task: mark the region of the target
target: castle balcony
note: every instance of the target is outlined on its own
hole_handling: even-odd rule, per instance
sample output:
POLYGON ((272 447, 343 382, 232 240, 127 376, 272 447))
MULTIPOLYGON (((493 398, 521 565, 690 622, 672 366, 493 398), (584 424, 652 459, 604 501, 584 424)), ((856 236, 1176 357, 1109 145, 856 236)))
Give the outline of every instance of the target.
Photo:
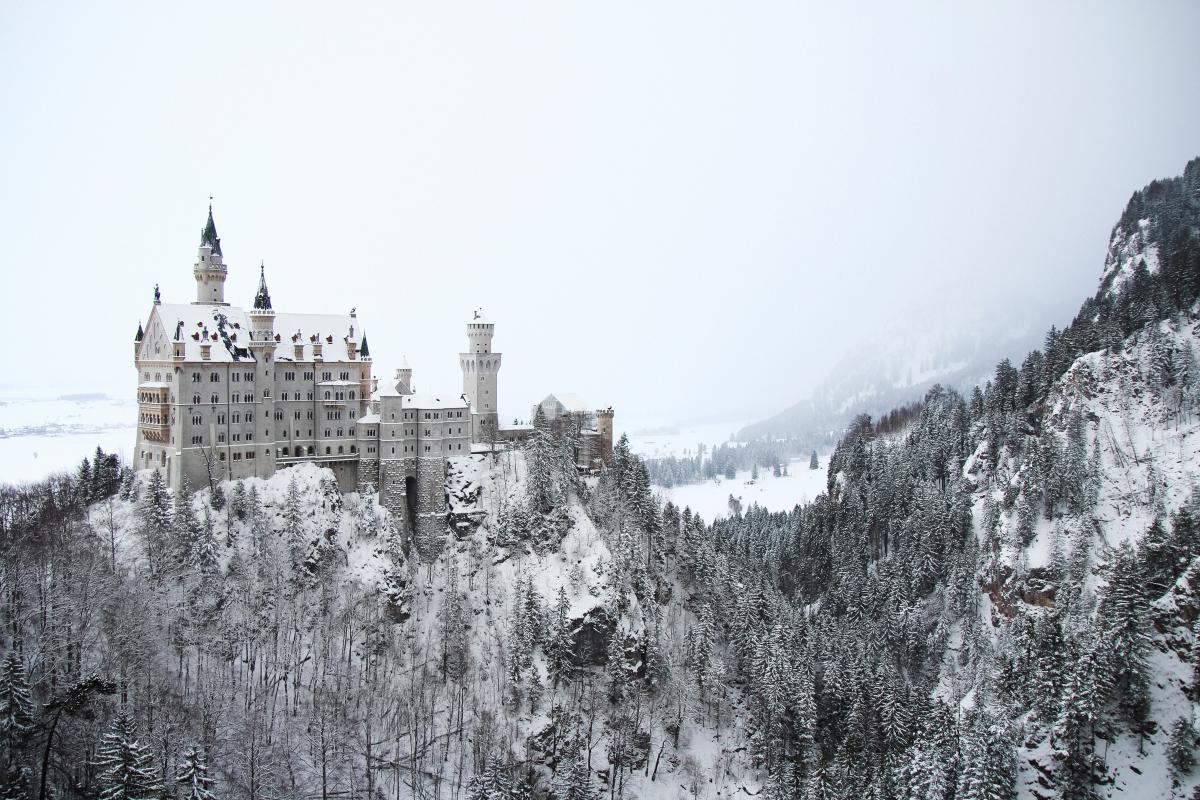
POLYGON ((138 430, 143 440, 163 444, 169 443, 170 439, 170 435, 169 426, 165 424, 147 424, 139 423, 138 430))

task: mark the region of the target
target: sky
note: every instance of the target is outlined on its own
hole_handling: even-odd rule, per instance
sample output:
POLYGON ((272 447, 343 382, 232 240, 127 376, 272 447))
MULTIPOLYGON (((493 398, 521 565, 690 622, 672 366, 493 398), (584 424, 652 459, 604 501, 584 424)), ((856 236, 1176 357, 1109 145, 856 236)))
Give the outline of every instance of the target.
POLYGON ((720 415, 754 420, 797 401, 843 357, 897 327, 935 326, 953 309, 956 326, 1034 306, 1061 324, 1097 284, 1109 233, 1131 192, 1155 178, 1176 175, 1200 150, 1200 3, 549 2, 505 3, 18 3, 0 2, 0 237, 4 250, 0 388, 134 394, 132 335, 149 313, 155 282, 168 302, 194 299, 192 267, 210 196, 229 271, 227 300, 249 306, 263 262, 276 310, 359 313, 382 381, 405 355, 423 392, 461 389, 457 358, 472 309, 481 306, 496 325, 502 415, 517 419, 548 392, 569 391, 646 423, 720 415))

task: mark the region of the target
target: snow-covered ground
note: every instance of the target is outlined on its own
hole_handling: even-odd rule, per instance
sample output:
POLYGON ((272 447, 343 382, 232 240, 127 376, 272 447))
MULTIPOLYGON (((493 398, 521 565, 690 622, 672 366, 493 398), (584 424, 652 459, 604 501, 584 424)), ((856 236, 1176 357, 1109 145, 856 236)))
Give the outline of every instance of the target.
POLYGON ((826 469, 829 453, 819 455, 821 467, 815 471, 808 468, 808 459, 793 459, 788 466, 789 474, 776 478, 767 470, 760 470, 760 479, 752 484, 750 471, 741 472, 735 480, 720 479, 699 483, 658 489, 664 500, 669 500, 680 508, 687 507, 707 522, 729 513, 729 496, 734 495, 746 509, 753 503, 772 511, 785 511, 812 500, 826 488, 826 469))
POLYGON ((135 441, 136 403, 127 399, 117 399, 100 395, 65 395, 53 396, 39 392, 9 390, 0 392, 0 483, 20 483, 36 481, 54 472, 74 469, 82 459, 93 454, 98 446, 107 452, 118 453, 123 459, 131 453, 135 441))
POLYGON ((132 453, 135 436, 134 427, 99 432, 57 435, 4 437, 0 439, 0 483, 16 484, 34 482, 56 472, 74 470, 84 458, 94 454, 98 445, 106 452, 118 454, 124 463, 132 453))
POLYGON ((689 423, 651 427, 641 427, 627 433, 631 451, 647 459, 693 456, 699 443, 709 448, 730 441, 733 435, 746 424, 745 419, 719 422, 689 423))

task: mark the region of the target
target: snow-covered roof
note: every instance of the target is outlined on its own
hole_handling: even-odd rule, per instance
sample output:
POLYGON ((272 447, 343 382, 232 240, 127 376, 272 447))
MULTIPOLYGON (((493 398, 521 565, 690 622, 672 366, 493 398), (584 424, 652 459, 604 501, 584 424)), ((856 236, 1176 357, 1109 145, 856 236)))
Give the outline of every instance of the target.
POLYGON ((427 393, 416 393, 402 396, 402 408, 417 409, 466 408, 466 403, 460 396, 446 395, 439 395, 427 393))
POLYGON ((371 413, 363 416, 357 420, 357 424, 378 424, 381 420, 380 415, 375 413, 371 413))
MULTIPOLYGON (((247 311, 239 307, 210 304, 163 303, 154 305, 147 329, 157 320, 163 327, 167 341, 175 341, 177 328, 185 346, 184 358, 189 361, 201 361, 201 343, 209 343, 209 362, 254 361, 249 349, 251 329, 247 311)), ((346 339, 357 342, 362 332, 358 320, 348 314, 312 314, 278 313, 275 317, 274 330, 280 336, 273 355, 276 361, 312 361, 315 343, 323 345, 322 358, 331 361, 347 360, 346 339), (302 345, 300 357, 296 357, 296 344, 302 345)))
POLYGON ((548 396, 542 401, 544 405, 547 401, 555 400, 568 412, 578 412, 589 413, 593 411, 592 407, 584 398, 577 394, 573 393, 555 393, 548 396))
POLYGON ((499 431, 533 431, 534 426, 530 424, 513 424, 511 425, 503 425, 499 426, 499 431))

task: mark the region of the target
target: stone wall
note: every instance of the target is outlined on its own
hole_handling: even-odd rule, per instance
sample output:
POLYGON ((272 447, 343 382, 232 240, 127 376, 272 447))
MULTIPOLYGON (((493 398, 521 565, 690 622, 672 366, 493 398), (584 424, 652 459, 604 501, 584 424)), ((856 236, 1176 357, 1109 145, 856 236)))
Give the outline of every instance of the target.
POLYGON ((435 457, 417 459, 416 481, 418 494, 416 505, 417 514, 416 529, 418 536, 425 538, 438 536, 445 532, 447 516, 445 489, 446 474, 445 462, 440 455, 435 457))
POLYGON ((357 490, 361 495, 371 489, 380 490, 380 461, 376 458, 368 458, 360 456, 358 468, 357 485, 357 490))

